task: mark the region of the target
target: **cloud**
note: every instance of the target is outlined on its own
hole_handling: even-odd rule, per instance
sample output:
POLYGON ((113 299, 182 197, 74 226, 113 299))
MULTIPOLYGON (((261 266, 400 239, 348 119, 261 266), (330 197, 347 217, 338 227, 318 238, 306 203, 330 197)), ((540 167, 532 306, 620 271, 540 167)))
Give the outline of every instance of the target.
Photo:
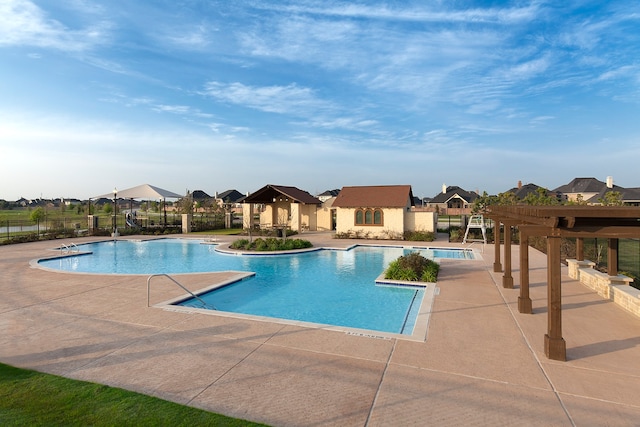
POLYGON ((204 94, 224 102, 238 105, 266 112, 296 115, 305 115, 314 110, 330 108, 330 104, 316 97, 314 90, 294 84, 283 86, 276 85, 272 86, 250 86, 237 82, 226 84, 215 81, 211 81, 205 84, 204 94))
POLYGON ((312 7, 305 5, 296 5, 284 6, 268 3, 256 6, 265 9, 291 13, 317 15, 335 17, 369 19, 391 21, 454 23, 489 23, 514 24, 530 20, 536 15, 538 8, 535 3, 524 7, 478 9, 440 10, 432 6, 426 7, 408 7, 392 8, 387 5, 373 6, 358 4, 340 4, 336 6, 330 2, 326 2, 327 6, 321 7, 312 7))
POLYGON ((61 22, 47 17, 46 13, 32 2, 25 0, 6 0, 0 3, 0 45, 18 45, 57 49, 61 51, 74 52, 86 51, 97 45, 104 43, 108 36, 110 28, 110 24, 104 21, 95 24, 81 29, 70 29, 61 22))

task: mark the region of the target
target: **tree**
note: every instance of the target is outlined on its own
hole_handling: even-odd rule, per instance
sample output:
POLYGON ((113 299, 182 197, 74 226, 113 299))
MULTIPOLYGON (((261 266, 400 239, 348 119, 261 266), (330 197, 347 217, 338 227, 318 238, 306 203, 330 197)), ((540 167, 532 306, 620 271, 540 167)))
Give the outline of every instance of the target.
POLYGON ((111 214, 113 210, 113 206, 108 202, 103 205, 102 209, 105 214, 111 214))
POLYGON ((194 206, 192 193, 188 190, 187 191, 187 195, 182 198, 178 201, 178 208, 180 213, 185 214, 193 214, 193 210, 194 206))
POLYGON ((39 224, 41 220, 45 217, 45 212, 43 208, 42 207, 38 207, 32 211, 30 215, 30 220, 36 223, 37 225, 37 232, 39 236, 39 224))
POLYGON ((570 201, 566 204, 573 205, 586 205, 588 204, 586 200, 584 200, 584 198, 582 194, 577 194, 575 199, 576 200, 570 201))
POLYGON ((549 192, 544 188, 540 187, 537 188, 535 193, 529 193, 523 200, 526 204, 539 206, 542 205, 557 205, 560 203, 556 197, 549 195, 549 192))
POLYGON ((622 194, 617 191, 609 191, 604 194, 603 198, 598 199, 598 202, 605 206, 622 206, 623 204, 622 194))

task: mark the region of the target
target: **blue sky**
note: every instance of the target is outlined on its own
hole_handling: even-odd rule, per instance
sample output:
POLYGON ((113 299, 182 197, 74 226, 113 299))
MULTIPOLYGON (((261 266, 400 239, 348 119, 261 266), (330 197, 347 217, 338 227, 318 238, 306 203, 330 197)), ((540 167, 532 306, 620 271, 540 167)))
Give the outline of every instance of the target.
POLYGON ((444 184, 495 194, 512 188, 520 181, 555 188, 579 177, 613 178, 622 187, 640 187, 640 3, 625 1, 350 1, 199 1, 85 0, 49 1, 0 0, 0 199, 76 197, 83 198, 147 183, 180 193, 190 190, 252 192, 267 184, 292 185, 314 194, 348 185, 412 184, 415 196, 434 196, 444 184))

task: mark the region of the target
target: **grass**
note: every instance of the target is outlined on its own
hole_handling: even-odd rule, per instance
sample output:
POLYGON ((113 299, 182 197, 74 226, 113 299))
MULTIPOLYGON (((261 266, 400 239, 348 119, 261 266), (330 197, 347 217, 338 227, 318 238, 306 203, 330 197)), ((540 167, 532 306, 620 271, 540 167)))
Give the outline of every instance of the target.
POLYGON ((56 425, 75 426, 128 426, 153 425, 190 426, 194 425, 213 426, 259 426, 263 425, 181 405, 150 396, 93 383, 73 380, 57 376, 0 364, 0 426, 52 426, 56 425))

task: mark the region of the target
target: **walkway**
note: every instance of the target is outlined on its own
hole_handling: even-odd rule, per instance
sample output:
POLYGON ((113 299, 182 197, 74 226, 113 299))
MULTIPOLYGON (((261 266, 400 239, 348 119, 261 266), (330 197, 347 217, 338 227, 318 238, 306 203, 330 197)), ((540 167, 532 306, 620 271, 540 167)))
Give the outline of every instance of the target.
MULTIPOLYGON (((517 261, 514 266, 515 289, 502 289, 501 273, 493 273, 493 247, 486 247, 482 261, 443 260, 426 342, 372 338, 319 329, 211 315, 176 313, 146 306, 146 276, 108 276, 49 272, 28 266, 31 259, 52 255, 51 250, 61 242, 50 241, 0 247, 0 362, 73 378, 125 388, 200 408, 278 426, 519 425, 598 425, 637 426, 640 419, 640 320, 571 279, 562 269, 563 335, 567 344, 567 362, 550 361, 544 357, 543 340, 547 325, 545 256, 534 250, 530 251, 532 315, 517 312, 518 282, 517 261)), ((226 278, 226 273, 181 275, 180 280, 193 290, 226 278)), ((159 284, 152 291, 153 303, 180 295, 178 287, 159 284)), ((318 245, 349 246, 355 241, 335 240, 321 233, 302 235, 318 245)), ((513 259, 518 260, 518 246, 513 246, 513 259)), ((73 239, 76 244, 90 239, 73 239)))

